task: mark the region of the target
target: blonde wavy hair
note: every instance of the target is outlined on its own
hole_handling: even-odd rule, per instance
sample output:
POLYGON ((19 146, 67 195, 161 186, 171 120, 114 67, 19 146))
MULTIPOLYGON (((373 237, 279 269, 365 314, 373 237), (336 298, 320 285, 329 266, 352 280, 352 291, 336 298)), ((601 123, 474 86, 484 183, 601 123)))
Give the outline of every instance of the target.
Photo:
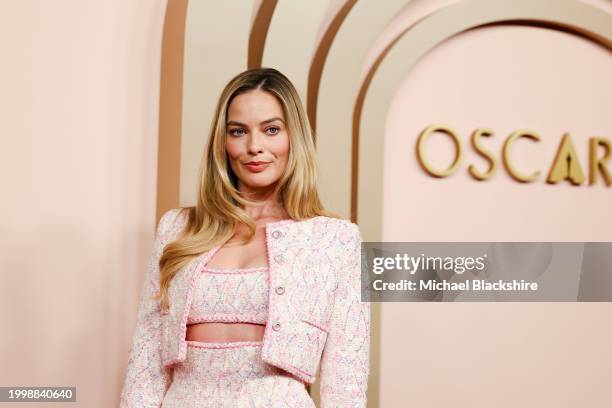
POLYGON ((227 134, 226 126, 228 109, 235 96, 258 89, 274 95, 283 107, 289 138, 289 155, 285 172, 277 182, 274 193, 278 195, 280 203, 292 219, 298 221, 321 215, 336 218, 342 217, 323 208, 317 189, 318 169, 315 157, 315 149, 312 130, 298 93, 290 80, 277 70, 270 68, 247 69, 230 80, 220 95, 210 129, 207 146, 201 160, 197 189, 197 202, 195 206, 181 208, 181 215, 186 215, 188 221, 175 240, 166 245, 160 260, 160 290, 155 299, 160 300, 163 309, 169 308, 168 289, 170 282, 177 272, 197 256, 232 237, 235 227, 240 223, 248 227, 249 232, 242 243, 248 243, 255 234, 255 221, 243 210, 244 206, 255 206, 259 203, 242 196, 238 188, 238 181, 229 164, 225 147, 227 134))

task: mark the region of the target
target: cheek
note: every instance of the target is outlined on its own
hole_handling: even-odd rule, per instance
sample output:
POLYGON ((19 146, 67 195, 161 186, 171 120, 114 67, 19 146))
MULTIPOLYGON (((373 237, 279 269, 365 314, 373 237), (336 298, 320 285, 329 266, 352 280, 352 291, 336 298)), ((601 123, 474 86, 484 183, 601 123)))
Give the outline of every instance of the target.
POLYGON ((289 138, 285 133, 285 137, 280 141, 279 142, 276 147, 276 156, 281 157, 286 161, 288 157, 289 151, 289 138))
POLYGON ((225 147, 228 157, 230 160, 234 160, 238 159, 241 153, 240 145, 237 143, 232 143, 228 138, 228 140, 225 145, 225 147))

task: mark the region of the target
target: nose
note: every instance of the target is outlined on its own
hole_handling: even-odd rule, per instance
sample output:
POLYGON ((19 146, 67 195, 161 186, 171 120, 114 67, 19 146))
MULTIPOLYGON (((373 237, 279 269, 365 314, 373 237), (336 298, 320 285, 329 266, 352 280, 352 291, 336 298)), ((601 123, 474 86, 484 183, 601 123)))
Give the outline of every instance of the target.
POLYGON ((249 152, 250 153, 257 154, 262 152, 263 146, 263 137, 264 135, 259 131, 257 130, 250 133, 247 144, 247 148, 249 152))

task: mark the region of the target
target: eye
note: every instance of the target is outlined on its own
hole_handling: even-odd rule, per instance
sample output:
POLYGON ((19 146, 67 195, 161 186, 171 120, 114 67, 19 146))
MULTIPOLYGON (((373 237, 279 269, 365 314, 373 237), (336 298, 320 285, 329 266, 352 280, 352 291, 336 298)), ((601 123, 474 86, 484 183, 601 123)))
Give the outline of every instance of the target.
POLYGON ((267 131, 269 131, 267 132, 274 131, 270 134, 274 135, 277 134, 280 130, 280 128, 278 127, 271 127, 266 130, 267 131))
POLYGON ((238 134, 235 132, 244 132, 244 129, 240 128, 234 128, 229 131, 230 134, 234 136, 240 136, 243 134, 238 134))

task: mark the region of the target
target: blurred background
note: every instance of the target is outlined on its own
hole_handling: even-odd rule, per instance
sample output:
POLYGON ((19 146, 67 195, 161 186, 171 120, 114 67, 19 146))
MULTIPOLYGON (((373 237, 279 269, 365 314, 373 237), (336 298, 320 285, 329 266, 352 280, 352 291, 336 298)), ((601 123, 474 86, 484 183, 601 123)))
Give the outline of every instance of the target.
MULTIPOLYGON (((277 67, 297 86, 315 131, 322 196, 327 207, 358 223, 366 241, 612 241, 611 221, 612 65, 612 1, 606 0, 313 0, 309 1, 63 0, 53 1, 0 2, 0 95, 2 148, 0 152, 1 212, 0 307, 0 386, 77 386, 77 407, 116 407, 124 377, 139 293, 158 218, 166 209, 194 204, 197 173, 216 101, 227 80, 248 67, 277 67), (568 133, 584 180, 576 185, 576 170, 567 169, 558 183, 547 183, 564 135, 568 133), (418 137, 430 126, 449 128, 455 138, 438 131, 423 145, 428 164, 437 169, 449 168, 460 144, 462 156, 451 175, 432 178, 416 156, 418 137), (487 160, 470 142, 473 132, 489 129, 480 142, 494 160, 487 160), (504 157, 504 142, 516 131, 526 136, 517 139, 504 157), (531 182, 520 182, 512 170, 527 176, 538 172, 531 182), (488 177, 480 181, 469 172, 471 166, 488 177)), ((369 407, 609 407, 612 403, 610 303, 399 303, 373 304, 369 407)), ((596 278, 607 284, 611 278, 594 265, 596 278)), ((310 390, 318 401, 318 382, 310 390)))

